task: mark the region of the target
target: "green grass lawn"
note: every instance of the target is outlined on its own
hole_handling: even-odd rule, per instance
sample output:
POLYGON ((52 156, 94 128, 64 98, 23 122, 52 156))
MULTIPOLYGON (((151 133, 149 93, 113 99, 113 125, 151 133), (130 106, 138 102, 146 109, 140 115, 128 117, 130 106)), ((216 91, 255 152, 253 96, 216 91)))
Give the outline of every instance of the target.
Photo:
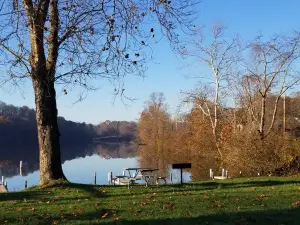
POLYGON ((133 186, 133 188, 85 185, 66 183, 54 185, 46 188, 35 187, 22 192, 0 193, 0 224, 26 224, 30 225, 41 224, 122 224, 130 225, 141 224, 180 224, 184 225, 191 224, 232 224, 237 225, 260 224, 276 224, 281 225, 300 224, 300 178, 294 177, 277 178, 273 177, 248 179, 244 178, 221 181, 213 181, 189 183, 182 186, 171 185, 155 187, 133 186))

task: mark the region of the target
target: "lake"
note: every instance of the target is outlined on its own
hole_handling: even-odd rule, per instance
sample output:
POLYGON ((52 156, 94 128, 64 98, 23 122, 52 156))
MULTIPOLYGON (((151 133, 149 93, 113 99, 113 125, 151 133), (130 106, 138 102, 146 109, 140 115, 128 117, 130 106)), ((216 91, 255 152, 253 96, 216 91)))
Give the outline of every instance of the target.
MULTIPOLYGON (((94 174, 96 171, 97 177, 97 184, 108 184, 108 173, 112 172, 113 176, 122 175, 123 168, 130 167, 143 167, 140 164, 140 155, 135 146, 129 144, 119 143, 115 144, 100 144, 93 146, 83 146, 80 148, 62 148, 62 165, 64 173, 68 180, 75 183, 92 184, 94 183, 94 174)), ((22 158, 14 157, 12 156, 21 154, 5 154, 0 159, 0 176, 4 175, 8 184, 8 191, 16 191, 24 189, 25 181, 27 181, 28 187, 39 184, 38 155, 38 150, 36 149, 34 155, 26 156, 26 154, 22 154, 22 158), (23 176, 19 176, 19 161, 22 159, 24 167, 23 168, 23 176)), ((171 170, 170 166, 166 165, 168 173, 172 172, 174 182, 178 182, 180 178, 179 171, 171 170)), ((190 180, 190 173, 184 173, 184 180, 186 181, 190 180)), ((23 152, 25 150, 19 150, 23 152)))

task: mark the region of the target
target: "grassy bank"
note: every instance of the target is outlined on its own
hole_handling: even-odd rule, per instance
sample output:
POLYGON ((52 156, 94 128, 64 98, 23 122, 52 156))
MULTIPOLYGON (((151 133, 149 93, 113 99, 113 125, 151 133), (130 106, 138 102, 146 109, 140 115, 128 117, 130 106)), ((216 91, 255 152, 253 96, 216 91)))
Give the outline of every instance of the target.
POLYGON ((186 184, 182 187, 176 185, 160 187, 147 187, 135 186, 128 190, 126 187, 116 187, 70 184, 60 184, 45 188, 32 188, 22 192, 0 194, 0 224, 104 224, 124 224, 128 225, 143 224, 219 224, 232 224, 236 225, 261 224, 300 224, 300 178, 291 177, 281 178, 268 178, 245 179, 247 178, 222 181, 206 182, 201 182, 186 184))

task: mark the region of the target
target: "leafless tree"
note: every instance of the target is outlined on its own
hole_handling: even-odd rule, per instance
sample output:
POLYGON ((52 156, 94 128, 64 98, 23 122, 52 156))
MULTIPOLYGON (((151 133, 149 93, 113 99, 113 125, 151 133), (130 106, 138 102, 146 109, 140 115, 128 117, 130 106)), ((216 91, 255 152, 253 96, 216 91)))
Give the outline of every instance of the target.
MULTIPOLYGON (((189 27, 196 14, 197 0, 168 1, 164 0, 159 1, 149 0, 96 0, 16 0, 10 1, 0 0, 0 42, 1 52, 0 63, 6 70, 6 76, 1 75, 2 84, 10 82, 17 84, 20 80, 28 78, 32 81, 35 96, 37 127, 40 152, 40 184, 45 184, 56 179, 65 179, 61 165, 60 155, 59 132, 57 122, 57 112, 55 84, 65 85, 64 91, 66 95, 69 88, 78 84, 82 89, 87 90, 95 88, 95 82, 100 79, 107 79, 116 83, 122 80, 125 75, 132 74, 142 75, 145 70, 145 62, 147 58, 146 50, 157 35, 165 35, 173 43, 179 43, 178 32, 182 34, 190 31, 189 27)), ((115 89, 122 94, 124 90, 121 84, 121 89, 115 89)))
POLYGON ((265 41, 264 42, 260 36, 255 42, 250 44, 250 48, 252 53, 252 57, 250 62, 246 62, 245 66, 247 75, 243 76, 242 83, 245 91, 246 101, 252 120, 256 127, 260 135, 261 139, 263 139, 269 135, 273 128, 277 113, 279 100, 286 91, 296 85, 300 80, 300 74, 296 64, 299 63, 300 49, 300 38, 299 34, 295 34, 294 36, 290 37, 276 36, 270 40, 265 41), (275 101, 269 110, 272 111, 271 119, 267 118, 266 111, 268 98, 272 95, 276 95, 275 101), (267 120, 270 123, 266 124, 267 120))
POLYGON ((232 38, 226 38, 225 33, 226 29, 221 25, 215 25, 212 30, 212 35, 211 40, 204 39, 204 38, 201 32, 192 40, 188 46, 181 49, 181 52, 184 56, 195 57, 197 65, 203 65, 204 63, 208 75, 201 75, 198 77, 201 83, 199 88, 187 94, 188 101, 191 101, 195 107, 198 107, 201 111, 203 116, 209 119, 217 150, 221 161, 223 160, 223 154, 221 149, 219 140, 220 130, 220 123, 219 121, 222 110, 221 106, 224 99, 229 97, 233 92, 233 81, 235 77, 237 65, 241 60, 242 47, 238 36, 236 35, 232 38))

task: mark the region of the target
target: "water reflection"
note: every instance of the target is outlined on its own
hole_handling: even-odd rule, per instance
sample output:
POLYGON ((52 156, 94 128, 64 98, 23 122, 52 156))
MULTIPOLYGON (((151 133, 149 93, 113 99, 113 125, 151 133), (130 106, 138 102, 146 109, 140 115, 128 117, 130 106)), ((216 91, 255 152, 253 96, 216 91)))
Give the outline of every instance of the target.
MULTIPOLYGON (((71 182, 84 183, 88 184, 94 182, 94 172, 97 172, 97 184, 107 184, 108 180, 107 175, 109 171, 116 175, 120 175, 122 172, 122 168, 127 167, 138 166, 137 151, 135 146, 127 143, 107 143, 105 144, 101 144, 88 146, 64 147, 62 150, 62 164, 65 175, 71 182)), ((38 149, 33 150, 31 149, 25 151, 33 153, 31 154, 21 154, 26 150, 20 149, 14 149, 13 151, 7 152, 1 156, 0 165, 0 176, 5 176, 8 183, 8 187, 9 191, 19 190, 24 189, 26 179, 28 183, 28 186, 37 185, 39 181, 39 176, 38 149), (21 159, 23 162, 23 176, 19 176, 19 165, 21 159)))
POLYGON ((171 170, 171 165, 174 163, 192 163, 192 168, 184 170, 185 174, 184 177, 186 181, 191 179, 200 180, 204 180, 209 179, 209 169, 212 168, 217 171, 218 166, 217 162, 210 157, 199 157, 199 154, 194 155, 189 151, 180 150, 175 152, 170 149, 165 149, 161 148, 159 152, 157 149, 146 146, 148 145, 144 145, 139 147, 140 156, 139 160, 141 167, 152 167, 160 169, 161 176, 166 176, 172 171, 173 174, 177 174, 177 180, 179 176, 179 172, 176 170, 171 170))
MULTIPOLYGON (((130 167, 142 167, 159 168, 158 175, 163 176, 168 178, 168 182, 170 182, 170 173, 172 173, 173 182, 180 182, 180 174, 178 170, 171 170, 171 163, 186 162, 187 159, 170 155, 165 152, 156 153, 149 149, 145 149, 138 148, 134 145, 126 143, 102 143, 97 145, 84 146, 76 146, 68 147, 64 146, 62 150, 62 164, 63 170, 68 180, 72 182, 90 184, 94 182, 94 173, 97 172, 97 184, 108 184, 108 173, 112 171, 114 176, 122 174, 123 168, 130 167)), ((39 184, 39 176, 38 149, 14 149, 10 151, 3 151, 0 161, 0 176, 5 176, 8 183, 8 187, 9 191, 15 191, 24 189, 25 181, 27 181, 28 187, 39 184), (23 175, 20 177, 19 165, 21 159, 23 162, 23 175)), ((190 175, 194 176, 200 171, 197 163, 197 160, 192 160, 193 169, 184 171, 184 181, 190 181, 190 175)))

